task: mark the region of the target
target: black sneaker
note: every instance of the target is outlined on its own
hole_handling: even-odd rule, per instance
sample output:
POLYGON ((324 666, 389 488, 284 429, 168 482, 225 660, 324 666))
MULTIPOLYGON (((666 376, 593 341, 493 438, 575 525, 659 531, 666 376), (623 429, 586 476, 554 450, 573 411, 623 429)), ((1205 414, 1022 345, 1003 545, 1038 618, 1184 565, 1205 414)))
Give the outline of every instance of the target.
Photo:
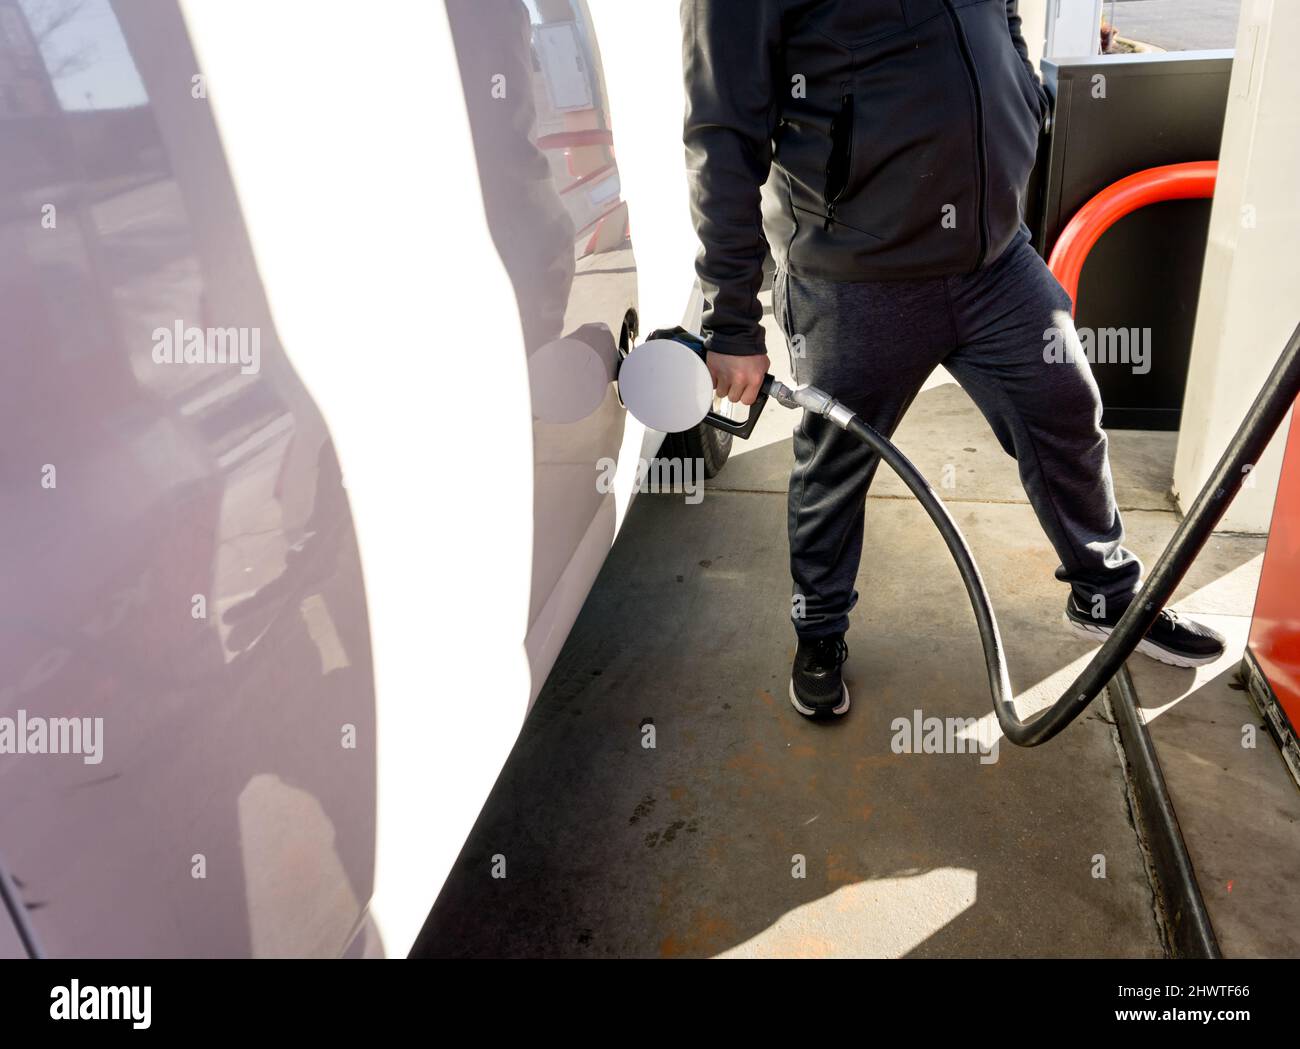
POLYGON ((849 693, 842 679, 841 667, 847 657, 848 650, 842 634, 812 639, 800 639, 794 661, 790 685, 790 699, 796 710, 807 717, 821 717, 844 714, 850 707, 849 693))
MULTIPOLYGON (((1196 667, 1213 663, 1224 654, 1226 640, 1212 628, 1181 616, 1171 609, 1164 609, 1137 646, 1137 651, 1163 663, 1178 667, 1196 667)), ((1065 612, 1066 620, 1076 633, 1093 640, 1103 640, 1111 634, 1125 608, 1107 617, 1095 617, 1078 604, 1072 593, 1065 612)))

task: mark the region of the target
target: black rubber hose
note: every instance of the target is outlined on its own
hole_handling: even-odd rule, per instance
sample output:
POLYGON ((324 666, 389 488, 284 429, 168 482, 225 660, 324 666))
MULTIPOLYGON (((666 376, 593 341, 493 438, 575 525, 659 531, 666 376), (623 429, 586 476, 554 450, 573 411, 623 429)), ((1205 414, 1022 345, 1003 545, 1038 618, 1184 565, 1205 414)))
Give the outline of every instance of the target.
POLYGON ((1211 475, 1142 587, 1098 652, 1062 696, 1050 707, 1028 722, 1022 721, 1015 710, 1003 645, 989 596, 970 549, 951 515, 921 473, 893 444, 854 415, 844 428, 870 447, 889 465, 916 497, 935 524, 956 563, 968 593, 980 633, 995 712, 1006 738, 1020 746, 1035 746, 1054 738, 1094 700, 1142 639, 1177 587, 1300 393, 1300 330, 1298 326, 1262 389, 1211 475))

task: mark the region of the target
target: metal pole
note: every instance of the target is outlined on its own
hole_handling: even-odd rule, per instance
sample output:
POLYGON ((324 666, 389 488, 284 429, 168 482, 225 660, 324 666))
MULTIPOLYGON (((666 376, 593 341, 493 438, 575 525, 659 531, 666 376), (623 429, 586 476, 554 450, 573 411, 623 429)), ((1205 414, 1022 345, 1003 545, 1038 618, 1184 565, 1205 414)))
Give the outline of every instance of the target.
POLYGON ((1044 57, 1052 58, 1092 56, 1100 53, 1100 29, 1103 10, 1103 0, 1047 0, 1046 39, 1044 57))

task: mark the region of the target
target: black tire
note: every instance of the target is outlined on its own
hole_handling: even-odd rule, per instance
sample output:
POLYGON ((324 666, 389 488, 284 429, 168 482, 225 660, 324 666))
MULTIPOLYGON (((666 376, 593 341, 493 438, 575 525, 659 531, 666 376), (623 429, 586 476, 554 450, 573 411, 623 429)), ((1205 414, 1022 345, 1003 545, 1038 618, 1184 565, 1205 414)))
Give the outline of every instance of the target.
POLYGON ((705 479, 711 479, 719 473, 729 458, 733 439, 732 435, 701 422, 691 430, 679 433, 666 435, 660 455, 667 458, 702 459, 705 479))

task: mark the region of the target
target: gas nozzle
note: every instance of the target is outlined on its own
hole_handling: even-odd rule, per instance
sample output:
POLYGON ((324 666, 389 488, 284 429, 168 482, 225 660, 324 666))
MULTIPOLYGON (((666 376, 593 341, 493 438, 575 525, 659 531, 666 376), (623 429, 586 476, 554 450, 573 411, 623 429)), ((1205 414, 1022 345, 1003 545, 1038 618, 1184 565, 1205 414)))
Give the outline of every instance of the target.
POLYGON ((853 414, 826 392, 809 385, 791 387, 767 374, 745 419, 737 421, 712 410, 713 384, 706 363, 706 349, 699 337, 679 327, 654 331, 646 342, 634 348, 620 366, 618 376, 620 396, 626 408, 649 428, 668 433, 682 432, 704 423, 744 440, 750 437, 769 396, 788 409, 801 408, 826 418, 846 429, 853 414))
POLYGON ((766 402, 773 379, 768 375, 746 418, 735 420, 712 410, 714 392, 712 380, 706 362, 706 348, 700 338, 681 327, 653 331, 647 341, 635 347, 621 363, 617 377, 620 397, 626 408, 640 421, 652 429, 667 433, 678 433, 693 429, 702 422, 744 440, 750 436, 766 402))

